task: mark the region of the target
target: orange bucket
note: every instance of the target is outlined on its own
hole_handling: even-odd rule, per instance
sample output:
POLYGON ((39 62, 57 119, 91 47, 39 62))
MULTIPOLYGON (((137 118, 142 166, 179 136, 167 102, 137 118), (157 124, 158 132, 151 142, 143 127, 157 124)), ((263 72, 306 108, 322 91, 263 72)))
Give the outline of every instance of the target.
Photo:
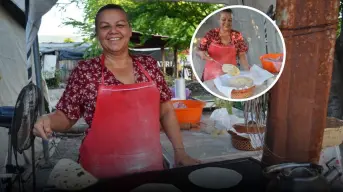
POLYGON ((269 54, 261 55, 260 60, 262 64, 263 68, 271 73, 279 73, 282 65, 282 61, 280 62, 267 61, 266 59, 278 59, 279 57, 283 57, 283 54, 281 53, 271 53, 269 54))
POLYGON ((199 123, 201 119, 204 106, 205 106, 205 102, 200 101, 196 100, 172 100, 172 102, 173 104, 178 102, 183 104, 188 108, 174 108, 177 118, 179 123, 199 123))

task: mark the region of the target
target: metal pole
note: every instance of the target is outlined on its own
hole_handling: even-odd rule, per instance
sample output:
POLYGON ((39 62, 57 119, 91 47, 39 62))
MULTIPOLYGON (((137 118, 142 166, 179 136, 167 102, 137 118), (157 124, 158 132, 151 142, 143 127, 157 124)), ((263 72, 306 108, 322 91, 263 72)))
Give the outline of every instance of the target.
POLYGON ((305 1, 293 0, 278 0, 276 6, 276 20, 284 37, 286 45, 286 63, 282 74, 276 85, 270 90, 269 104, 269 108, 267 120, 267 130, 265 138, 265 147, 263 153, 262 161, 266 166, 276 164, 287 162, 311 162, 318 163, 322 146, 322 141, 324 130, 326 126, 327 108, 331 79, 338 18, 338 10, 339 0, 309 0, 305 1))
MULTIPOLYGON (((41 65, 39 49, 38 37, 38 35, 33 43, 33 53, 35 66, 36 82, 38 88, 40 89, 41 93, 41 99, 42 97, 41 103, 42 101, 41 106, 39 110, 39 114, 41 115, 45 114, 45 103, 42 84, 42 80, 41 65)), ((44 165, 50 167, 49 154, 49 142, 44 140, 42 140, 43 150, 44 158, 46 165, 44 165)))

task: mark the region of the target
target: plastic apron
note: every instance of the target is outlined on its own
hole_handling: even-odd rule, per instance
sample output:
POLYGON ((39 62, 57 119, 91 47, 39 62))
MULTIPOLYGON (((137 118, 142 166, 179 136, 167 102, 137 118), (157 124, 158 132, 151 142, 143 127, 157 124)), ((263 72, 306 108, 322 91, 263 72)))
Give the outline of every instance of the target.
POLYGON ((101 58, 102 70, 102 82, 99 86, 98 91, 95 111, 91 127, 80 148, 80 154, 79 161, 83 168, 97 178, 103 178, 116 177, 137 172, 163 170, 163 160, 162 149, 160 143, 160 95, 159 91, 146 70, 137 62, 138 66, 144 73, 149 80, 149 82, 119 85, 104 85, 104 77, 103 73, 104 65, 104 58, 103 54, 101 58))
POLYGON ((218 63, 214 61, 207 61, 205 65, 203 76, 203 80, 205 81, 213 79, 224 74, 222 70, 222 64, 232 64, 237 65, 236 55, 237 55, 236 49, 234 45, 224 46, 219 45, 214 43, 211 43, 208 49, 208 53, 210 57, 219 62, 220 63, 218 63))

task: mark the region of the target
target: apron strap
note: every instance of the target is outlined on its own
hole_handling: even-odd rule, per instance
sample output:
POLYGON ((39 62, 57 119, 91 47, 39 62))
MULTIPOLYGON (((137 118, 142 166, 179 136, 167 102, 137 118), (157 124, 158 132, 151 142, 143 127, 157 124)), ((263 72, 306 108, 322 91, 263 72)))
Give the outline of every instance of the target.
POLYGON ((102 54, 100 60, 102 68, 101 81, 103 82, 100 84, 104 85, 104 74, 103 73, 105 64, 104 61, 105 63, 105 58, 104 54, 102 54))
POLYGON ((137 62, 137 66, 141 69, 145 76, 148 78, 149 82, 153 81, 152 80, 149 74, 140 63, 141 62, 137 62))
MULTIPOLYGON (((101 79, 103 85, 104 83, 104 73, 103 75, 105 63, 103 62, 105 62, 105 58, 104 54, 102 54, 100 60, 102 68, 102 72, 101 79)), ((153 81, 152 80, 149 74, 140 63, 141 62, 137 62, 137 65, 147 78, 148 78, 149 82, 153 81)))

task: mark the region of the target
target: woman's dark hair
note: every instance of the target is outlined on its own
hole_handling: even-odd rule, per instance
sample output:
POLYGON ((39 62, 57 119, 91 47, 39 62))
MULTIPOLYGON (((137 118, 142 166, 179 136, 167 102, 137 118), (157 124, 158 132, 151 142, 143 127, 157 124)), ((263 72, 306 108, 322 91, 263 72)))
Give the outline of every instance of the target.
POLYGON ((98 20, 101 13, 106 10, 119 10, 125 13, 126 16, 128 20, 129 20, 127 12, 124 9, 124 8, 119 5, 115 4, 108 4, 100 8, 96 14, 95 19, 95 33, 97 33, 98 25, 98 20))
POLYGON ((232 14, 232 12, 233 14, 232 9, 225 9, 220 12, 222 13, 227 13, 232 14))

